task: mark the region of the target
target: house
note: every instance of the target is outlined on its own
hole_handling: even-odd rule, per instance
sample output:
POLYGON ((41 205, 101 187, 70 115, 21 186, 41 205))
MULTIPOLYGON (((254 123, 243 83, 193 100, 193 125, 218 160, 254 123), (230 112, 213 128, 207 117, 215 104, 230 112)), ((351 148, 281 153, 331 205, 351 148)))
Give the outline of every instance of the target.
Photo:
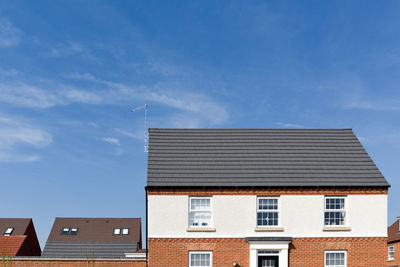
POLYGON ((142 252, 141 223, 141 218, 56 218, 44 249, 42 257, 47 258, 87 258, 91 259, 135 257, 137 253, 142 252))
POLYGON ((244 267, 346 267, 386 266, 387 220, 387 196, 389 185, 351 129, 149 129, 148 175, 146 188, 148 224, 147 228, 148 262, 150 267, 172 266, 203 267, 239 266, 244 267))
POLYGON ((399 223, 400 218, 398 218, 392 225, 388 227, 388 246, 387 261, 387 265, 385 266, 392 267, 396 267, 400 266, 400 221, 399 223))
POLYGON ((0 255, 8 257, 15 256, 41 256, 41 250, 36 233, 33 223, 32 218, 0 218, 0 255))

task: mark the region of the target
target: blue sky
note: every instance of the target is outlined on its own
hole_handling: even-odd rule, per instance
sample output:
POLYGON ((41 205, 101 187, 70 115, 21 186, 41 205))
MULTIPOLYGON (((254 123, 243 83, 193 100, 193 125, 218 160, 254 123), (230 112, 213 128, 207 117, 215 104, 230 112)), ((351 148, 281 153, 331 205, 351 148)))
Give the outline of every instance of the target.
POLYGON ((399 158, 400 154, 400 38, 399 1, 119 1, 13 1, 0 1, 0 160, 2 217, 32 217, 43 246, 55 217, 145 217, 144 190, 146 175, 146 155, 143 151, 144 112, 131 113, 130 108, 149 103, 149 127, 322 128, 352 128, 392 186, 389 197, 389 224, 400 214, 399 158))

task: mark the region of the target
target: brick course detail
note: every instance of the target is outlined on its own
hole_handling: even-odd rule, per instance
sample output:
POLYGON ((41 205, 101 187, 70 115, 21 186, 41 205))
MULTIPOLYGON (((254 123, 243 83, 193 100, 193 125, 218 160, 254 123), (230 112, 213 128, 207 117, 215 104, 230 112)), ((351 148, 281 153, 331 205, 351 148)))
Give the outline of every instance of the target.
POLYGON ((146 267, 146 261, 144 260, 137 261, 129 260, 88 260, 84 259, 80 260, 76 259, 71 260, 63 259, 62 260, 58 259, 48 259, 50 260, 44 259, 12 259, 10 266, 15 267, 146 267))
MULTIPOLYGON (((188 266, 189 255, 189 251, 213 251, 213 267, 220 267, 233 266, 233 261, 235 261, 242 267, 249 267, 249 244, 242 238, 149 238, 149 267, 183 267, 188 266)), ((348 260, 347 267, 382 267, 386 266, 387 255, 386 251, 387 247, 387 238, 382 237, 380 238, 294 238, 289 248, 289 267, 320 267, 324 266, 324 250, 347 250, 348 260)))
POLYGON ((383 267, 386 263, 386 246, 387 238, 380 237, 378 238, 302 238, 294 239, 289 248, 289 266, 292 267, 318 267, 324 266, 324 250, 347 250, 347 267, 383 267))
POLYGON ((211 238, 207 239, 195 238, 149 238, 149 267, 188 267, 189 251, 213 251, 213 267, 224 267, 233 266, 233 261, 237 261, 239 265, 249 267, 249 245, 243 238, 231 238, 227 239, 219 238, 211 238))
POLYGON ((253 188, 236 188, 232 189, 228 188, 203 189, 187 188, 165 188, 148 188, 148 195, 190 195, 201 196, 224 195, 261 195, 265 196, 288 195, 349 195, 388 194, 388 189, 379 187, 379 188, 317 188, 269 188, 265 189, 253 188))

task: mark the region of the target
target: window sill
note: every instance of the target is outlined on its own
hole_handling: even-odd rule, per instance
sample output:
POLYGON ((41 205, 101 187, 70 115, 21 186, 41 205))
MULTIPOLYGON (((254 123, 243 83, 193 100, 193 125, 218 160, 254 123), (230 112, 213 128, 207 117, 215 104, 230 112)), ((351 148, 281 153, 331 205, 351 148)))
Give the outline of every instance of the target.
POLYGON ((211 227, 189 227, 185 230, 188 232, 216 232, 216 229, 211 227))
POLYGON ((284 230, 284 228, 282 227, 255 227, 255 231, 258 232, 283 232, 284 230))
POLYGON ((337 226, 333 226, 335 227, 325 227, 324 226, 323 231, 351 231, 351 227, 337 226))

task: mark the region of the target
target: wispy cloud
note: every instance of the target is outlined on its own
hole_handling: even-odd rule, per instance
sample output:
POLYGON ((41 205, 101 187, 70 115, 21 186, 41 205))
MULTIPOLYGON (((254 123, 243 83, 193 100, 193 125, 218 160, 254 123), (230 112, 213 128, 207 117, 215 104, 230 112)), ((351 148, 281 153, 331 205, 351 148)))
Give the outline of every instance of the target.
POLYGON ((59 88, 48 88, 48 90, 41 89, 37 86, 17 82, 15 83, 0 83, 0 101, 23 107, 34 108, 48 108, 56 106, 67 105, 72 103, 101 104, 102 98, 96 94, 88 91, 80 90, 73 88, 66 88, 62 86, 59 88))
POLYGON ((66 41, 61 43, 55 44, 46 43, 39 40, 35 43, 45 49, 44 56, 48 58, 62 58, 74 56, 78 56, 83 59, 98 64, 102 62, 101 58, 95 56, 91 49, 84 45, 79 42, 73 41, 66 41))
POLYGON ((174 125, 201 126, 218 125, 226 122, 229 118, 229 114, 225 106, 208 95, 200 93, 195 93, 195 88, 178 84, 165 82, 152 85, 133 86, 99 79, 92 75, 87 73, 83 74, 76 73, 68 77, 74 79, 86 80, 96 85, 94 90, 81 89, 63 84, 47 84, 40 86, 17 82, 0 82, 0 101, 23 107, 32 108, 50 108, 56 106, 68 105, 74 103, 97 104, 112 104, 117 105, 137 102, 142 103, 146 102, 158 104, 176 109, 183 113, 174 116, 179 121, 174 121, 174 125))
POLYGON ((10 21, 2 19, 0 19, 0 47, 11 47, 19 44, 21 35, 21 30, 14 26, 10 21))
POLYGON ((17 70, 13 69, 7 70, 0 67, 0 75, 3 76, 14 77, 18 75, 20 73, 17 70))
POLYGON ((120 142, 118 138, 106 137, 104 138, 102 138, 102 140, 108 143, 113 144, 119 146, 120 146, 120 142))
POLYGON ((278 122, 275 124, 281 127, 288 128, 306 128, 303 125, 290 123, 278 122))
POLYGON ((123 129, 117 128, 113 129, 118 133, 124 136, 125 136, 138 140, 143 140, 144 138, 144 131, 139 133, 140 132, 130 132, 123 129))
POLYGON ((84 50, 83 46, 81 44, 74 42, 66 42, 68 43, 64 43, 58 44, 50 49, 49 54, 49 56, 54 57, 59 57, 68 56, 74 54, 79 54, 83 52, 84 50))
POLYGON ((17 118, 13 118, 5 116, 0 114, 0 161, 6 162, 15 161, 34 161, 39 159, 39 155, 27 155, 18 151, 19 146, 24 146, 36 148, 42 148, 47 146, 52 143, 52 135, 46 131, 38 127, 22 121, 17 118))
POLYGON ((374 100, 364 99, 359 98, 355 98, 345 103, 345 108, 354 109, 372 110, 379 111, 399 111, 400 109, 400 99, 390 99, 382 100, 378 99, 374 100))

